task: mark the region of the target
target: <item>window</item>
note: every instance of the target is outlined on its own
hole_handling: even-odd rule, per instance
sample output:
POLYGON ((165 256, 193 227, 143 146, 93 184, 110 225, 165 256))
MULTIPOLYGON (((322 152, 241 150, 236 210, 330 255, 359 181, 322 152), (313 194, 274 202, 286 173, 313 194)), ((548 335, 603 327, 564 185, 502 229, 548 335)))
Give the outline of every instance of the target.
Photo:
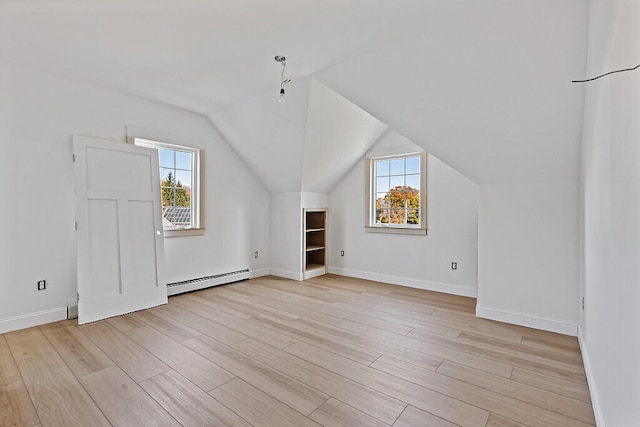
POLYGON ((165 237, 170 237, 178 235, 203 234, 192 232, 200 229, 199 190, 199 159, 200 151, 193 148, 140 138, 133 138, 134 144, 158 150, 161 194, 162 200, 162 215, 165 237))
POLYGON ((391 156, 367 158, 368 174, 368 185, 367 222, 366 231, 405 234, 426 234, 426 152, 391 156))

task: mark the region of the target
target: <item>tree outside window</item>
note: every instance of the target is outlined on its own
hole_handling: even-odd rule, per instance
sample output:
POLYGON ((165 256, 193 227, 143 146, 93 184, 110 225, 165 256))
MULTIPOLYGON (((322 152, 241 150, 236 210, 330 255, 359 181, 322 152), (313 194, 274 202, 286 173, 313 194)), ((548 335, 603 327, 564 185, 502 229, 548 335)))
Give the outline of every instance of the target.
POLYGON ((160 176, 160 182, 163 224, 165 231, 184 231, 188 229, 198 229, 200 225, 199 218, 199 198, 198 194, 199 172, 199 150, 194 148, 175 145, 147 139, 135 138, 134 142, 138 145, 156 149, 158 153, 160 176))
POLYGON ((373 159, 373 167, 375 188, 373 190, 375 197, 375 224, 400 225, 419 225, 421 206, 420 175, 421 171, 419 155, 389 158, 373 159))
POLYGON ((365 227, 365 232, 395 234, 420 235, 427 236, 427 198, 426 194, 427 180, 427 153, 422 151, 375 157, 369 157, 365 158, 367 173, 366 189, 367 193, 367 213, 365 227))

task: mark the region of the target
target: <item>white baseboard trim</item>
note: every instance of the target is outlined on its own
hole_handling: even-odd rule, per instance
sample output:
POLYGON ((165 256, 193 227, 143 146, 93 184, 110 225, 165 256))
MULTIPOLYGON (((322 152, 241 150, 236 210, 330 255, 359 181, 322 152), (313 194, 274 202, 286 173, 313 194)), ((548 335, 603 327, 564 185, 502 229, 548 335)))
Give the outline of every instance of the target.
POLYGON ((279 269, 271 268, 270 270, 270 274, 275 276, 289 279, 298 281, 302 281, 303 280, 303 276, 302 272, 295 272, 279 269))
POLYGON ((305 280, 317 277, 326 274, 326 267, 324 268, 319 268, 307 271, 303 273, 303 279, 305 280))
POLYGON ((482 318, 508 323, 549 331, 571 336, 577 336, 577 325, 553 319, 549 319, 533 316, 529 314, 517 313, 484 307, 476 305, 476 316, 482 318))
POLYGON ((262 268, 260 269, 252 269, 251 272, 251 278, 256 278, 270 275, 271 274, 271 270, 268 268, 262 268))
POLYGON ((334 267, 329 266, 328 273, 339 275, 386 283, 427 290, 451 294, 468 297, 477 297, 476 289, 465 287, 458 285, 424 280, 401 277, 368 272, 357 270, 334 267))
POLYGON ((581 352, 587 380, 593 409, 597 427, 605 427, 605 424, 596 387, 589 355, 581 328, 578 324, 578 339, 581 352))
POLYGON ((59 307, 51 309, 8 318, 0 319, 0 334, 28 328, 67 319, 67 307, 59 307))

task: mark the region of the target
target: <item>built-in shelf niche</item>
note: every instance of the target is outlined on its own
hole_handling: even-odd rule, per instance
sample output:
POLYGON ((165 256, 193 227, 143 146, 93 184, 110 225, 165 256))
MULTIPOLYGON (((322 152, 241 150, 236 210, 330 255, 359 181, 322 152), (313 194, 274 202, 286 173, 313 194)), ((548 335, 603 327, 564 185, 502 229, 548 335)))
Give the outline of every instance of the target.
POLYGON ((303 278, 306 279, 318 276, 326 273, 326 227, 327 209, 303 209, 304 223, 304 251, 303 255, 304 263, 303 278))

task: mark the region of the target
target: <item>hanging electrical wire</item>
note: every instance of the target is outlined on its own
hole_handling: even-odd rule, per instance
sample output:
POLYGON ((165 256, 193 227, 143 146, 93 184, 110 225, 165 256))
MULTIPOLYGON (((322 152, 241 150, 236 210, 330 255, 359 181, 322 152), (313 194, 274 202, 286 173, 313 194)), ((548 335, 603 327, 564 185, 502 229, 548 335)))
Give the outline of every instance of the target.
POLYGON ((279 56, 275 56, 275 61, 282 64, 281 79, 281 85, 280 90, 279 97, 278 101, 281 103, 285 103, 285 92, 284 87, 287 83, 291 82, 291 79, 285 79, 284 77, 286 65, 286 58, 283 56, 277 55, 279 56))
POLYGON ((292 79, 284 79, 284 75, 286 63, 284 61, 283 64, 283 68, 281 74, 281 89, 284 90, 284 85, 292 81, 290 80, 292 79))
POLYGON ((636 66, 631 68, 622 69, 608 72, 598 76, 589 79, 581 80, 572 80, 572 83, 583 83, 593 81, 600 78, 611 74, 630 71, 633 71, 639 68, 640 68, 640 63, 636 66))

